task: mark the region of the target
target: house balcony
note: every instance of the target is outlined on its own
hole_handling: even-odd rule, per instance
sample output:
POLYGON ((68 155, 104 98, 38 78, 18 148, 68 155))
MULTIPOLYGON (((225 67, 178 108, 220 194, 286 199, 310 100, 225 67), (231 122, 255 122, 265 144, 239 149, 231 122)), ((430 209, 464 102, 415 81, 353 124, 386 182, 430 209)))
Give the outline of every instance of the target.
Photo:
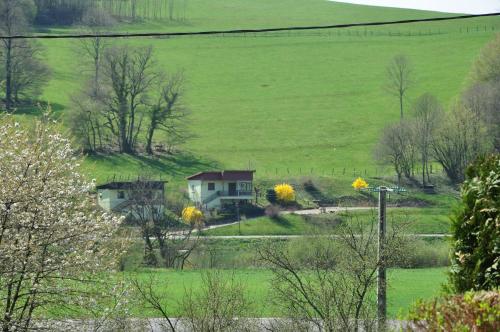
POLYGON ((238 190, 234 191, 219 191, 218 193, 220 198, 225 199, 230 199, 235 198, 233 199, 242 198, 251 198, 252 196, 252 192, 250 191, 241 191, 238 190))
POLYGON ((206 204, 218 198, 223 199, 252 199, 252 191, 241 191, 237 190, 233 191, 232 190, 230 191, 217 191, 215 192, 211 195, 205 198, 202 202, 202 204, 206 204))

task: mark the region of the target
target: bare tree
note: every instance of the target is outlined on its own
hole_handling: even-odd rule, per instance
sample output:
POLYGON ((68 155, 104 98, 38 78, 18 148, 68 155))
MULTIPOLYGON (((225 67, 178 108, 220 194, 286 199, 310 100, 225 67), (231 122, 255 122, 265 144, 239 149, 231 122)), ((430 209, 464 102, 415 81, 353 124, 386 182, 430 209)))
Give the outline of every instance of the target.
POLYGON ((87 153, 93 153, 97 151, 103 151, 107 146, 112 144, 108 140, 105 129, 103 124, 105 119, 102 112, 103 104, 98 98, 93 98, 92 96, 96 91, 93 85, 91 87, 77 95, 71 97, 72 105, 69 111, 68 119, 68 123, 72 134, 83 151, 87 153))
POLYGON ((50 77, 50 70, 45 64, 38 59, 41 49, 38 45, 25 43, 23 48, 15 51, 16 54, 19 50, 21 52, 12 58, 11 67, 12 71, 11 76, 11 92, 15 103, 20 103, 21 97, 28 98, 37 98, 41 93, 42 86, 47 83, 50 77))
POLYGON ((136 148, 137 140, 140 133, 144 114, 141 109, 144 105, 149 90, 155 81, 156 75, 153 70, 152 51, 151 47, 143 49, 132 49, 128 47, 115 47, 106 52, 105 58, 104 72, 106 88, 106 95, 105 99, 106 109, 105 116, 107 120, 105 124, 118 141, 119 149, 121 153, 134 153, 136 148))
MULTIPOLYGON (((7 110, 11 110, 14 103, 15 86, 16 78, 21 76, 21 72, 26 73, 25 68, 20 64, 25 63, 29 57, 25 53, 32 49, 28 42, 20 40, 6 39, 2 39, 0 44, 2 47, 0 51, 3 60, 2 71, 5 81, 5 104, 7 110), (23 60, 17 58, 21 56, 23 60)), ((35 8, 33 1, 29 0, 0 0, 0 33, 7 36, 11 36, 25 32, 28 28, 30 21, 34 18, 35 8)), ((32 66, 36 59, 31 59, 32 66)))
MULTIPOLYGON (((92 74, 91 83, 92 81, 91 97, 96 98, 100 98, 102 93, 101 85, 102 85, 101 79, 102 66, 104 55, 105 50, 109 45, 104 38, 96 36, 98 37, 88 38, 78 40, 78 46, 77 53, 82 55, 86 58, 90 60, 92 69, 92 74)), ((100 32, 100 30, 92 29, 91 32, 100 32)))
POLYGON ((377 254, 377 229, 374 217, 368 225, 353 217, 340 228, 338 234, 330 237, 320 236, 301 242, 298 247, 303 252, 300 260, 292 254, 293 243, 285 244, 270 240, 259 249, 259 255, 266 266, 272 270, 274 277, 272 284, 276 302, 283 311, 284 315, 302 326, 306 323, 310 330, 327 331, 373 331, 376 325, 375 306, 370 295, 374 291, 378 267, 382 265, 389 266, 398 261, 404 254, 405 237, 401 235, 400 229, 392 228, 384 246, 384 251, 381 256, 386 258, 379 261, 377 254))
POLYGON ((473 76, 474 79, 479 82, 497 81, 500 80, 500 57, 498 56, 500 52, 500 34, 496 34, 498 35, 482 49, 481 52, 474 65, 473 76))
POLYGON ((477 114, 464 107, 460 104, 456 104, 440 126, 431 145, 434 158, 440 163, 451 181, 458 183, 464 179, 465 171, 466 167, 479 156, 489 151, 492 147, 492 138, 487 135, 486 127, 477 114))
POLYGON ((500 151, 500 79, 499 81, 479 82, 473 85, 463 93, 462 100, 465 108, 466 108, 471 112, 481 118, 487 129, 489 136, 493 138, 494 147, 498 151, 500 151))
POLYGON ((189 257, 198 244, 199 233, 194 232, 194 226, 185 224, 180 221, 179 217, 166 209, 166 202, 163 189, 164 183, 160 181, 152 181, 148 176, 142 176, 137 181, 132 183, 129 192, 129 206, 130 216, 141 229, 143 238, 145 242, 145 260, 150 265, 156 265, 156 256, 154 252, 155 245, 158 246, 163 267, 183 269, 186 262, 189 257))
POLYGON ((182 303, 183 313, 183 322, 189 331, 199 332, 212 331, 251 331, 252 327, 249 321, 244 318, 251 304, 245 294, 245 287, 242 282, 238 281, 234 275, 229 276, 225 275, 220 271, 216 270, 212 271, 206 271, 202 276, 202 289, 196 292, 191 289, 187 289, 182 303))
POLYGON ((186 128, 183 121, 187 114, 187 110, 183 104, 184 82, 184 76, 181 71, 173 75, 164 77, 161 81, 161 89, 160 94, 155 103, 149 105, 148 109, 149 123, 146 134, 146 151, 149 155, 153 153, 152 145, 154 133, 158 130, 164 131, 172 142, 180 138, 186 139, 186 128))
POLYGON ((429 166, 431 154, 431 144, 434 136, 438 128, 441 124, 441 121, 443 117, 441 106, 435 97, 427 93, 420 96, 413 105, 413 110, 414 118, 412 122, 415 130, 415 139, 416 145, 420 153, 420 157, 422 165, 422 185, 425 186, 427 177, 427 182, 430 182, 430 177, 429 166))
POLYGON ((55 124, 47 119, 37 121, 34 128, 26 129, 10 118, 3 118, 0 128, 0 175, 2 182, 0 193, 0 328, 5 332, 31 329, 34 323, 32 317, 42 309, 57 303, 58 307, 71 308, 88 299, 96 299, 91 285, 100 283, 102 272, 112 268, 124 248, 112 239, 121 219, 102 213, 96 208, 94 199, 89 193, 93 186, 84 180, 78 172, 78 165, 68 140, 55 131, 55 124))
POLYGON ((387 77, 388 81, 386 87, 387 91, 398 98, 399 102, 400 110, 400 119, 403 119, 404 100, 408 90, 411 86, 413 82, 413 72, 412 67, 405 55, 396 55, 391 61, 387 67, 387 77))
POLYGON ((391 163, 398 177, 398 183, 400 183, 403 174, 406 178, 410 178, 413 174, 414 164, 415 164, 416 148, 414 142, 414 132, 411 125, 408 121, 402 121, 399 123, 393 124, 388 126, 383 129, 382 135, 375 149, 375 158, 382 163, 391 163))
POLYGON ((161 286, 162 291, 168 289, 168 283, 165 279, 161 280, 155 278, 154 274, 150 273, 146 279, 136 279, 132 280, 132 284, 140 300, 142 300, 144 307, 154 310, 158 314, 166 321, 166 324, 162 322, 161 325, 162 329, 166 331, 175 332, 177 327, 177 322, 170 318, 172 314, 170 307, 166 303, 166 299, 165 292, 159 293, 156 289, 161 286))

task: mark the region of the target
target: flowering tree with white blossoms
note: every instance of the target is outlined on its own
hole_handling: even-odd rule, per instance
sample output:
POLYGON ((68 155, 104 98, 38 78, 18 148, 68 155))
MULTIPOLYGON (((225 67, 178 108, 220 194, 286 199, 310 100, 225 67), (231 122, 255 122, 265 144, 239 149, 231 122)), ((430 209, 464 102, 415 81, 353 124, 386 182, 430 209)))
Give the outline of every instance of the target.
POLYGON ((90 194, 94 183, 86 181, 78 171, 78 160, 70 146, 70 141, 55 131, 56 124, 46 116, 28 128, 20 125, 9 115, 0 118, 0 326, 3 332, 29 329, 39 323, 32 320, 38 310, 44 307, 70 308, 78 306, 94 295, 88 285, 99 279, 99 272, 112 268, 123 248, 112 238, 121 220, 95 208, 95 200, 90 194))

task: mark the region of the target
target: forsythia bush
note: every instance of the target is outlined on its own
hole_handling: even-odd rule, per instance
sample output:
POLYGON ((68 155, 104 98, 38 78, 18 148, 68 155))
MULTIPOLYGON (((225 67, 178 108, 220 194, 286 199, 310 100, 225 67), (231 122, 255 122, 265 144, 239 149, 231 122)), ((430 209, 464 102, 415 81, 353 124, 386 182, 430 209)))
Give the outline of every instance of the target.
POLYGON ((352 187, 357 190, 363 189, 368 187, 368 183, 364 180, 362 178, 358 177, 352 184, 352 187))
POLYGON ((295 193, 294 189, 291 185, 284 183, 283 184, 279 184, 274 187, 278 201, 285 202, 291 202, 295 200, 295 193))
POLYGON ((410 324, 407 330, 416 331, 474 331, 479 332, 500 331, 500 294, 498 291, 482 292, 468 292, 462 295, 449 296, 429 302, 419 302, 410 312, 409 318, 410 324))
POLYGON ((183 209, 182 214, 182 218, 184 221, 192 226, 194 226, 198 227, 202 225, 203 221, 203 214, 200 210, 193 206, 191 206, 183 209))

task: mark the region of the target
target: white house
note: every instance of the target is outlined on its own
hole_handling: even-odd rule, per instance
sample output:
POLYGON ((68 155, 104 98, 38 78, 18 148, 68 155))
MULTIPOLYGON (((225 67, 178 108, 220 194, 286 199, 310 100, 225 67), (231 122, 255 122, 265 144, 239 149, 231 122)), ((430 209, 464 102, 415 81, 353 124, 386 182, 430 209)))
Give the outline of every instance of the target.
POLYGON ((119 182, 111 182, 96 186, 98 199, 98 203, 104 210, 124 214, 140 215, 149 218, 154 215, 159 215, 163 213, 165 201, 165 185, 166 181, 144 181, 119 182))
POLYGON ((209 209, 219 208, 226 204, 231 204, 237 202, 248 202, 252 200, 253 182, 253 178, 254 170, 226 170, 224 171, 219 171, 201 172, 193 175, 187 178, 188 182, 188 190, 190 200, 195 203, 198 207, 206 210, 209 209))

